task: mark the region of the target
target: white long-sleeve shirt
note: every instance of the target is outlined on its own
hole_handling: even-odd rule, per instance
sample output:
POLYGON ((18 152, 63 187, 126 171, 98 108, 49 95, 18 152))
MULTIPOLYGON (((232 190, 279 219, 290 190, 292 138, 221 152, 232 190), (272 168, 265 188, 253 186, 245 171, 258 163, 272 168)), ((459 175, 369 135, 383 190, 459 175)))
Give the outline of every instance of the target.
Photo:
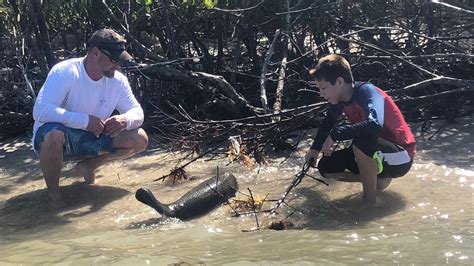
POLYGON ((52 122, 56 122, 61 123, 68 127, 86 130, 89 120, 89 115, 95 116, 103 120, 107 119, 112 114, 115 108, 121 114, 125 114, 127 121, 126 130, 138 128, 142 125, 144 117, 143 110, 133 94, 127 78, 121 73, 116 70, 113 78, 104 77, 96 81, 92 80, 87 73, 84 66, 84 58, 75 58, 60 62, 52 68, 36 99, 33 110, 34 125, 33 130, 33 139, 39 127, 45 123, 52 122))

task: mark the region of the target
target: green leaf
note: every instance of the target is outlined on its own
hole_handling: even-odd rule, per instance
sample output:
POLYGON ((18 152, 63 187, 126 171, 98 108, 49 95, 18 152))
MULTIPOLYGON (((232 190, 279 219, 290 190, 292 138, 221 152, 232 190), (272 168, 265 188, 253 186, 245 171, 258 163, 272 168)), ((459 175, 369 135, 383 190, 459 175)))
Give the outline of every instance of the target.
POLYGON ((204 0, 204 4, 206 8, 212 8, 217 4, 217 0, 204 0))
POLYGON ((150 6, 153 2, 153 0, 137 0, 135 1, 139 4, 143 4, 147 6, 150 6))

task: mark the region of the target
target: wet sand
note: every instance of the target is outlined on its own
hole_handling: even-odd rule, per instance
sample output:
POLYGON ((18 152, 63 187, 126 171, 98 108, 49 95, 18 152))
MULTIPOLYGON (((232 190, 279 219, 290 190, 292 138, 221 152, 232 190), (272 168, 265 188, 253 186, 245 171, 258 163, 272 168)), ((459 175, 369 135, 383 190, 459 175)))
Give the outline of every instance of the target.
MULTIPOLYGON (((72 170, 74 163, 66 163, 61 180, 61 191, 68 206, 60 211, 50 211, 46 203, 46 192, 38 161, 31 149, 29 138, 17 138, 0 144, 0 263, 72 263, 76 264, 105 263, 129 264, 208 263, 213 264, 255 262, 264 263, 316 263, 320 264, 361 263, 472 264, 474 245, 473 193, 474 189, 474 119, 462 118, 455 124, 449 124, 429 140, 443 122, 436 122, 428 132, 421 135, 419 123, 412 126, 418 141, 416 158, 410 174, 393 181, 388 190, 379 196, 380 207, 362 210, 359 205, 361 184, 329 181, 329 188, 307 177, 286 200, 291 207, 283 207, 276 216, 259 214, 259 223, 264 225, 293 213, 289 219, 294 225, 294 230, 280 232, 269 230, 246 233, 241 232, 256 227, 255 216, 248 215, 235 218, 229 206, 223 206, 205 217, 186 222, 171 219, 161 220, 155 211, 134 199, 134 192, 140 187, 149 187, 162 202, 172 202, 197 184, 215 174, 217 165, 222 173, 228 171, 237 176, 241 191, 246 193, 248 187, 255 193, 273 199, 279 198, 300 168, 309 140, 303 142, 289 160, 281 164, 287 154, 273 154, 268 165, 252 171, 237 163, 229 165, 226 158, 200 160, 186 169, 195 179, 174 186, 152 181, 168 172, 177 164, 180 154, 168 152, 155 143, 146 152, 127 160, 111 163, 98 170, 98 185, 88 186, 72 170)), ((270 208, 274 203, 266 203, 263 208, 270 208)), ((317 177, 317 170, 311 173, 317 177)))

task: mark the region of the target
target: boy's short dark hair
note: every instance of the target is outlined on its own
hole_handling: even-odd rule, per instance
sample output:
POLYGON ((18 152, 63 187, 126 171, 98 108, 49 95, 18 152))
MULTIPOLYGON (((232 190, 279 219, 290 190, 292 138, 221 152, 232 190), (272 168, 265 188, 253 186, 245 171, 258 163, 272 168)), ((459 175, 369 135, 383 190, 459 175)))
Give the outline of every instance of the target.
POLYGON ((353 83, 354 79, 351 71, 351 67, 348 61, 343 57, 339 55, 335 54, 329 54, 319 59, 318 64, 314 68, 309 71, 311 77, 316 80, 324 80, 329 82, 334 85, 337 78, 342 77, 346 83, 353 83))

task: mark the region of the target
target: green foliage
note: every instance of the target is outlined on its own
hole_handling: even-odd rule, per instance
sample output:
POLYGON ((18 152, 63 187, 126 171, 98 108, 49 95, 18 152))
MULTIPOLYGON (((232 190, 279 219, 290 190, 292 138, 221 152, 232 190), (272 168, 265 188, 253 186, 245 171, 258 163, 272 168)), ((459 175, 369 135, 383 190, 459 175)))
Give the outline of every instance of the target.
POLYGON ((140 4, 146 5, 149 6, 153 3, 153 0, 137 0, 136 2, 140 4))
POLYGON ((186 7, 193 6, 203 7, 209 9, 213 8, 217 5, 218 1, 219 0, 182 0, 182 4, 186 7))
POLYGON ((147 17, 150 17, 151 15, 151 5, 152 5, 154 1, 152 0, 136 0, 136 4, 137 3, 140 5, 144 6, 145 14, 143 14, 147 17))
POLYGON ((217 4, 217 0, 204 0, 204 4, 206 8, 212 8, 217 4))
POLYGON ((3 0, 0 0, 0 14, 5 13, 6 12, 6 8, 3 6, 4 2, 3 0))

